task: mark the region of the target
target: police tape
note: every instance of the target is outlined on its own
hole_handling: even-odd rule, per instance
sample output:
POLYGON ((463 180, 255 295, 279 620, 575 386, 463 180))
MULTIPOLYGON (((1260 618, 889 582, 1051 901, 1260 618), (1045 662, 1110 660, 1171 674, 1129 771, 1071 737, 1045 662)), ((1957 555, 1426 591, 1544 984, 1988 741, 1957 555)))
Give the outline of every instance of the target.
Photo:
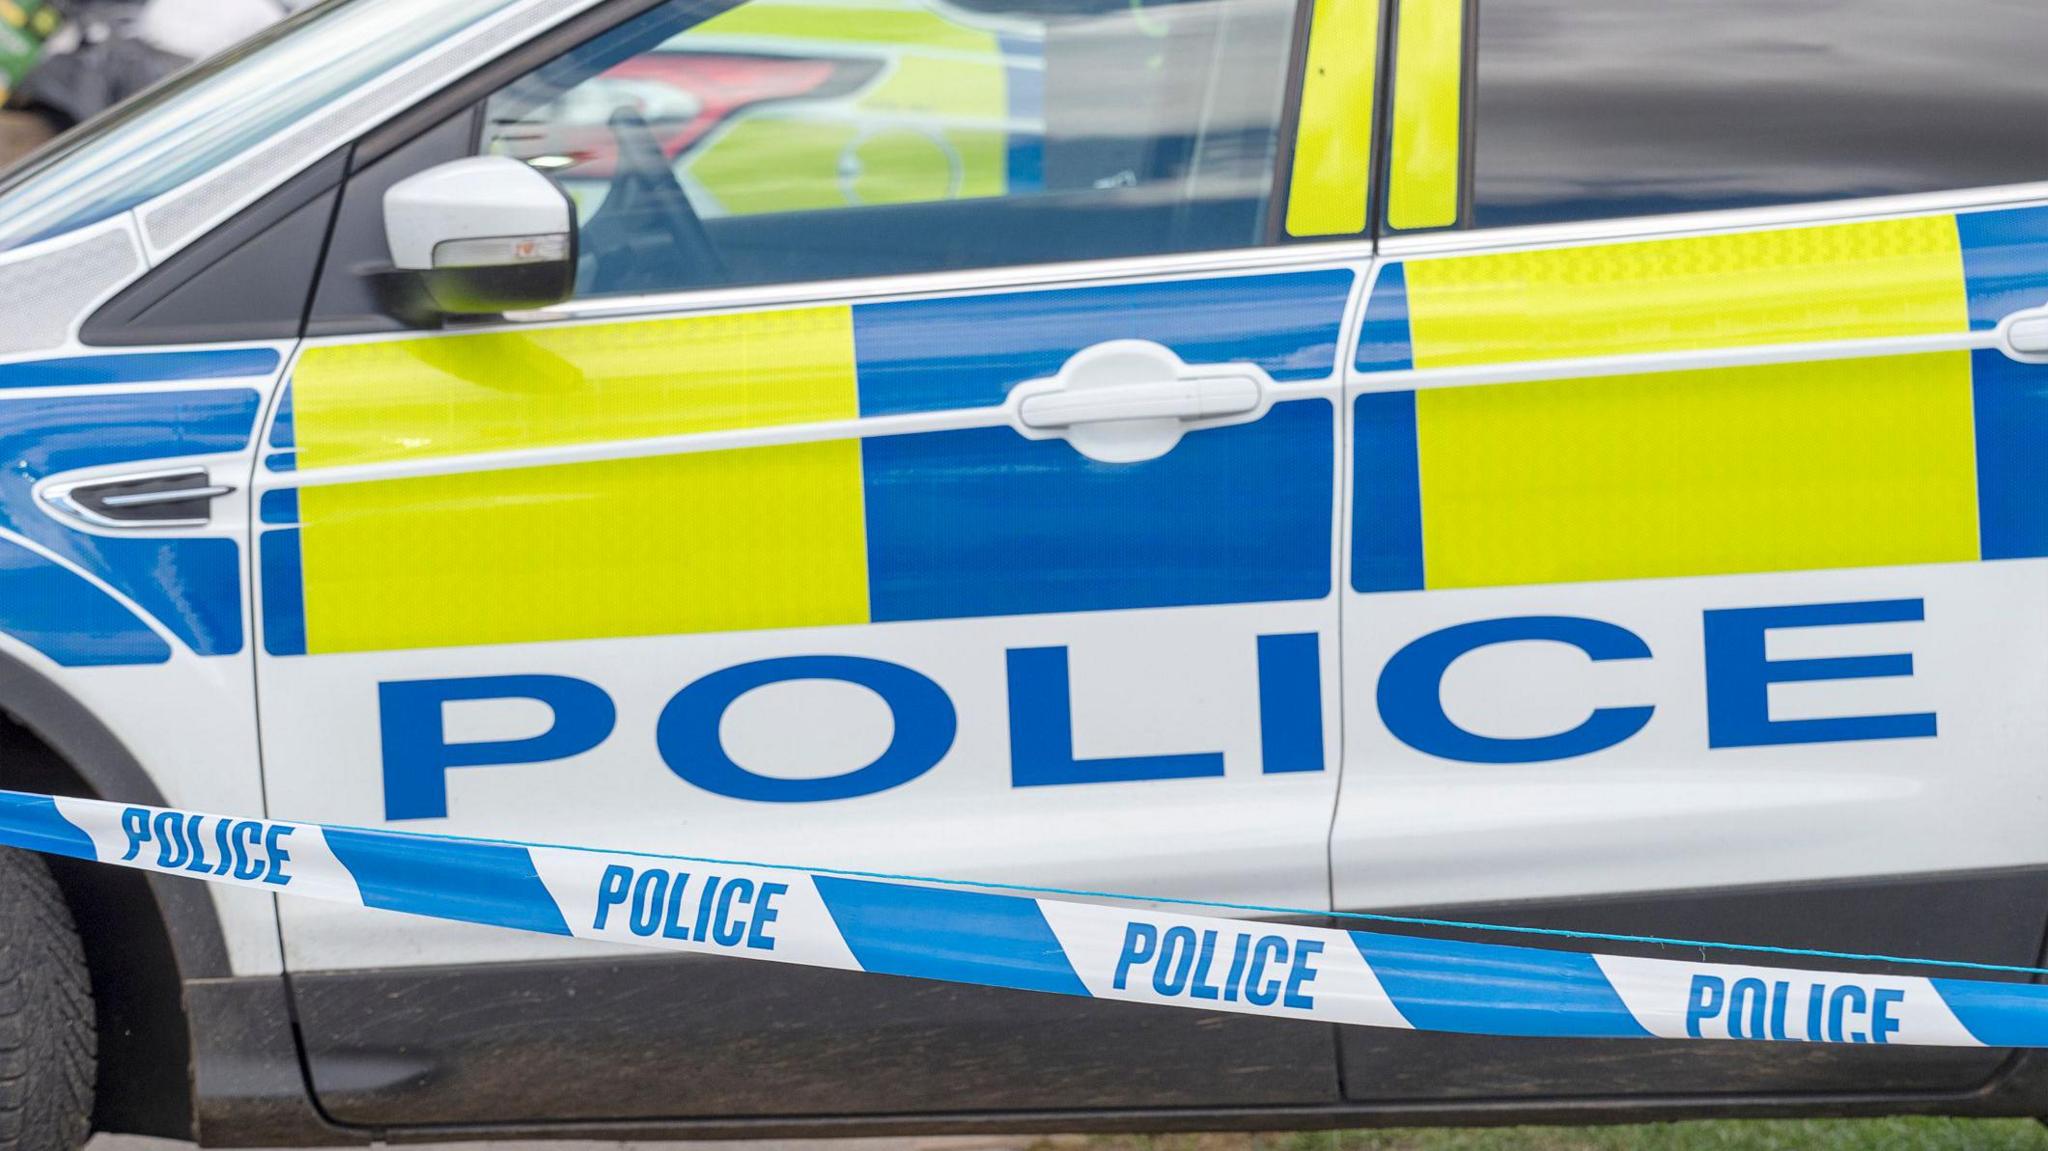
POLYGON ((1380 1027, 1509 1036, 1698 1038, 1947 1046, 2048 1047, 2048 986, 1948 978, 1833 972, 1608 955, 1204 916, 755 864, 209 815, 171 809, 0 791, 0 845, 209 881, 443 919, 688 952, 1197 1009, 1380 1027))

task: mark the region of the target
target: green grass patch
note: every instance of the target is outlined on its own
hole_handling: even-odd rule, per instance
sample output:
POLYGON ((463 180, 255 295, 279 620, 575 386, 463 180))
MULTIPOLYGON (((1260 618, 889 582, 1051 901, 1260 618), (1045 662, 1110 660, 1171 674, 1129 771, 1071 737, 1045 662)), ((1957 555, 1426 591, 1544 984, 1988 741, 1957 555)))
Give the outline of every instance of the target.
POLYGON ((1974 1120, 1931 1118, 1895 1118, 1871 1120, 1724 1120, 1599 1127, 1524 1127, 1481 1129, 1400 1129, 1330 1132, 1113 1136, 1042 1140, 1032 1151, 2048 1151, 2048 1128, 2032 1120, 1974 1120))

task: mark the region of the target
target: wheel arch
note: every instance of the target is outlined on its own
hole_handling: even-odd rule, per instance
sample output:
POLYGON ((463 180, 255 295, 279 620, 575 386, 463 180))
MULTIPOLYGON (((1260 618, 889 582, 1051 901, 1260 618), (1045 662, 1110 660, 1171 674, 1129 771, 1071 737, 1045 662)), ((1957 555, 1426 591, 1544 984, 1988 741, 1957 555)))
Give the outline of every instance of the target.
MULTIPOLYGON (((188 981, 231 975, 223 932, 210 895, 201 884, 53 856, 48 862, 69 904, 84 943, 99 1020, 99 1087, 93 1119, 93 1129, 189 1139, 193 1132, 192 1063, 194 1047, 182 986, 188 981)), ((39 793, 164 805, 163 794, 133 755, 88 709, 34 667, 0 651, 0 711, 8 722, 0 722, 0 786, 39 793)))

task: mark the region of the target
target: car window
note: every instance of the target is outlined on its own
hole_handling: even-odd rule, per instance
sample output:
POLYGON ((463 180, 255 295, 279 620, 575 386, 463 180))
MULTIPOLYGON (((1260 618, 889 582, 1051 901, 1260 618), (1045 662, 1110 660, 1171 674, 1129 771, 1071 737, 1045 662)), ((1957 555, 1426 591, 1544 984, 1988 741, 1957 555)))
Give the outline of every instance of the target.
POLYGON ((752 0, 704 19, 703 4, 667 3, 502 90, 487 102, 483 150, 516 156, 554 176, 573 196, 582 222, 580 296, 807 280, 1250 246, 1266 238, 1295 0, 1058 0, 1058 11, 1032 0, 752 0))
POLYGON ((1479 0, 1473 222, 1489 226, 1642 215, 1999 185, 2048 179, 2048 24, 2035 0, 1490 0, 1479 0))

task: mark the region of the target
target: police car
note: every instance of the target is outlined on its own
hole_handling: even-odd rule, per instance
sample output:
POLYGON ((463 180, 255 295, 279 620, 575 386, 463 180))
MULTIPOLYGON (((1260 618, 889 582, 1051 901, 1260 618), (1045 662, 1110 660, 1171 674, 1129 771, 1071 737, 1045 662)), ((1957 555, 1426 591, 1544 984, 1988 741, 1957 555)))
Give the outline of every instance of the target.
MULTIPOLYGON (((321 5, 85 126, 0 180, 0 787, 226 813, 1183 900, 1313 923, 1361 911, 2031 968, 2048 934, 2048 111, 2043 22, 2024 3, 1891 0, 349 0, 321 5)), ((7 1147, 68 1147, 90 1127, 264 1147, 461 1138, 1319 1126, 1724 1113, 2048 1113, 2048 1063, 2004 1050, 1891 1047, 1883 1003, 1831 997, 1840 1046, 1455 1037, 1187 1011, 617 948, 10 855, 0 862, 0 1050, 7 1147)), ((1610 939, 1616 952, 1718 954, 1610 939)))

